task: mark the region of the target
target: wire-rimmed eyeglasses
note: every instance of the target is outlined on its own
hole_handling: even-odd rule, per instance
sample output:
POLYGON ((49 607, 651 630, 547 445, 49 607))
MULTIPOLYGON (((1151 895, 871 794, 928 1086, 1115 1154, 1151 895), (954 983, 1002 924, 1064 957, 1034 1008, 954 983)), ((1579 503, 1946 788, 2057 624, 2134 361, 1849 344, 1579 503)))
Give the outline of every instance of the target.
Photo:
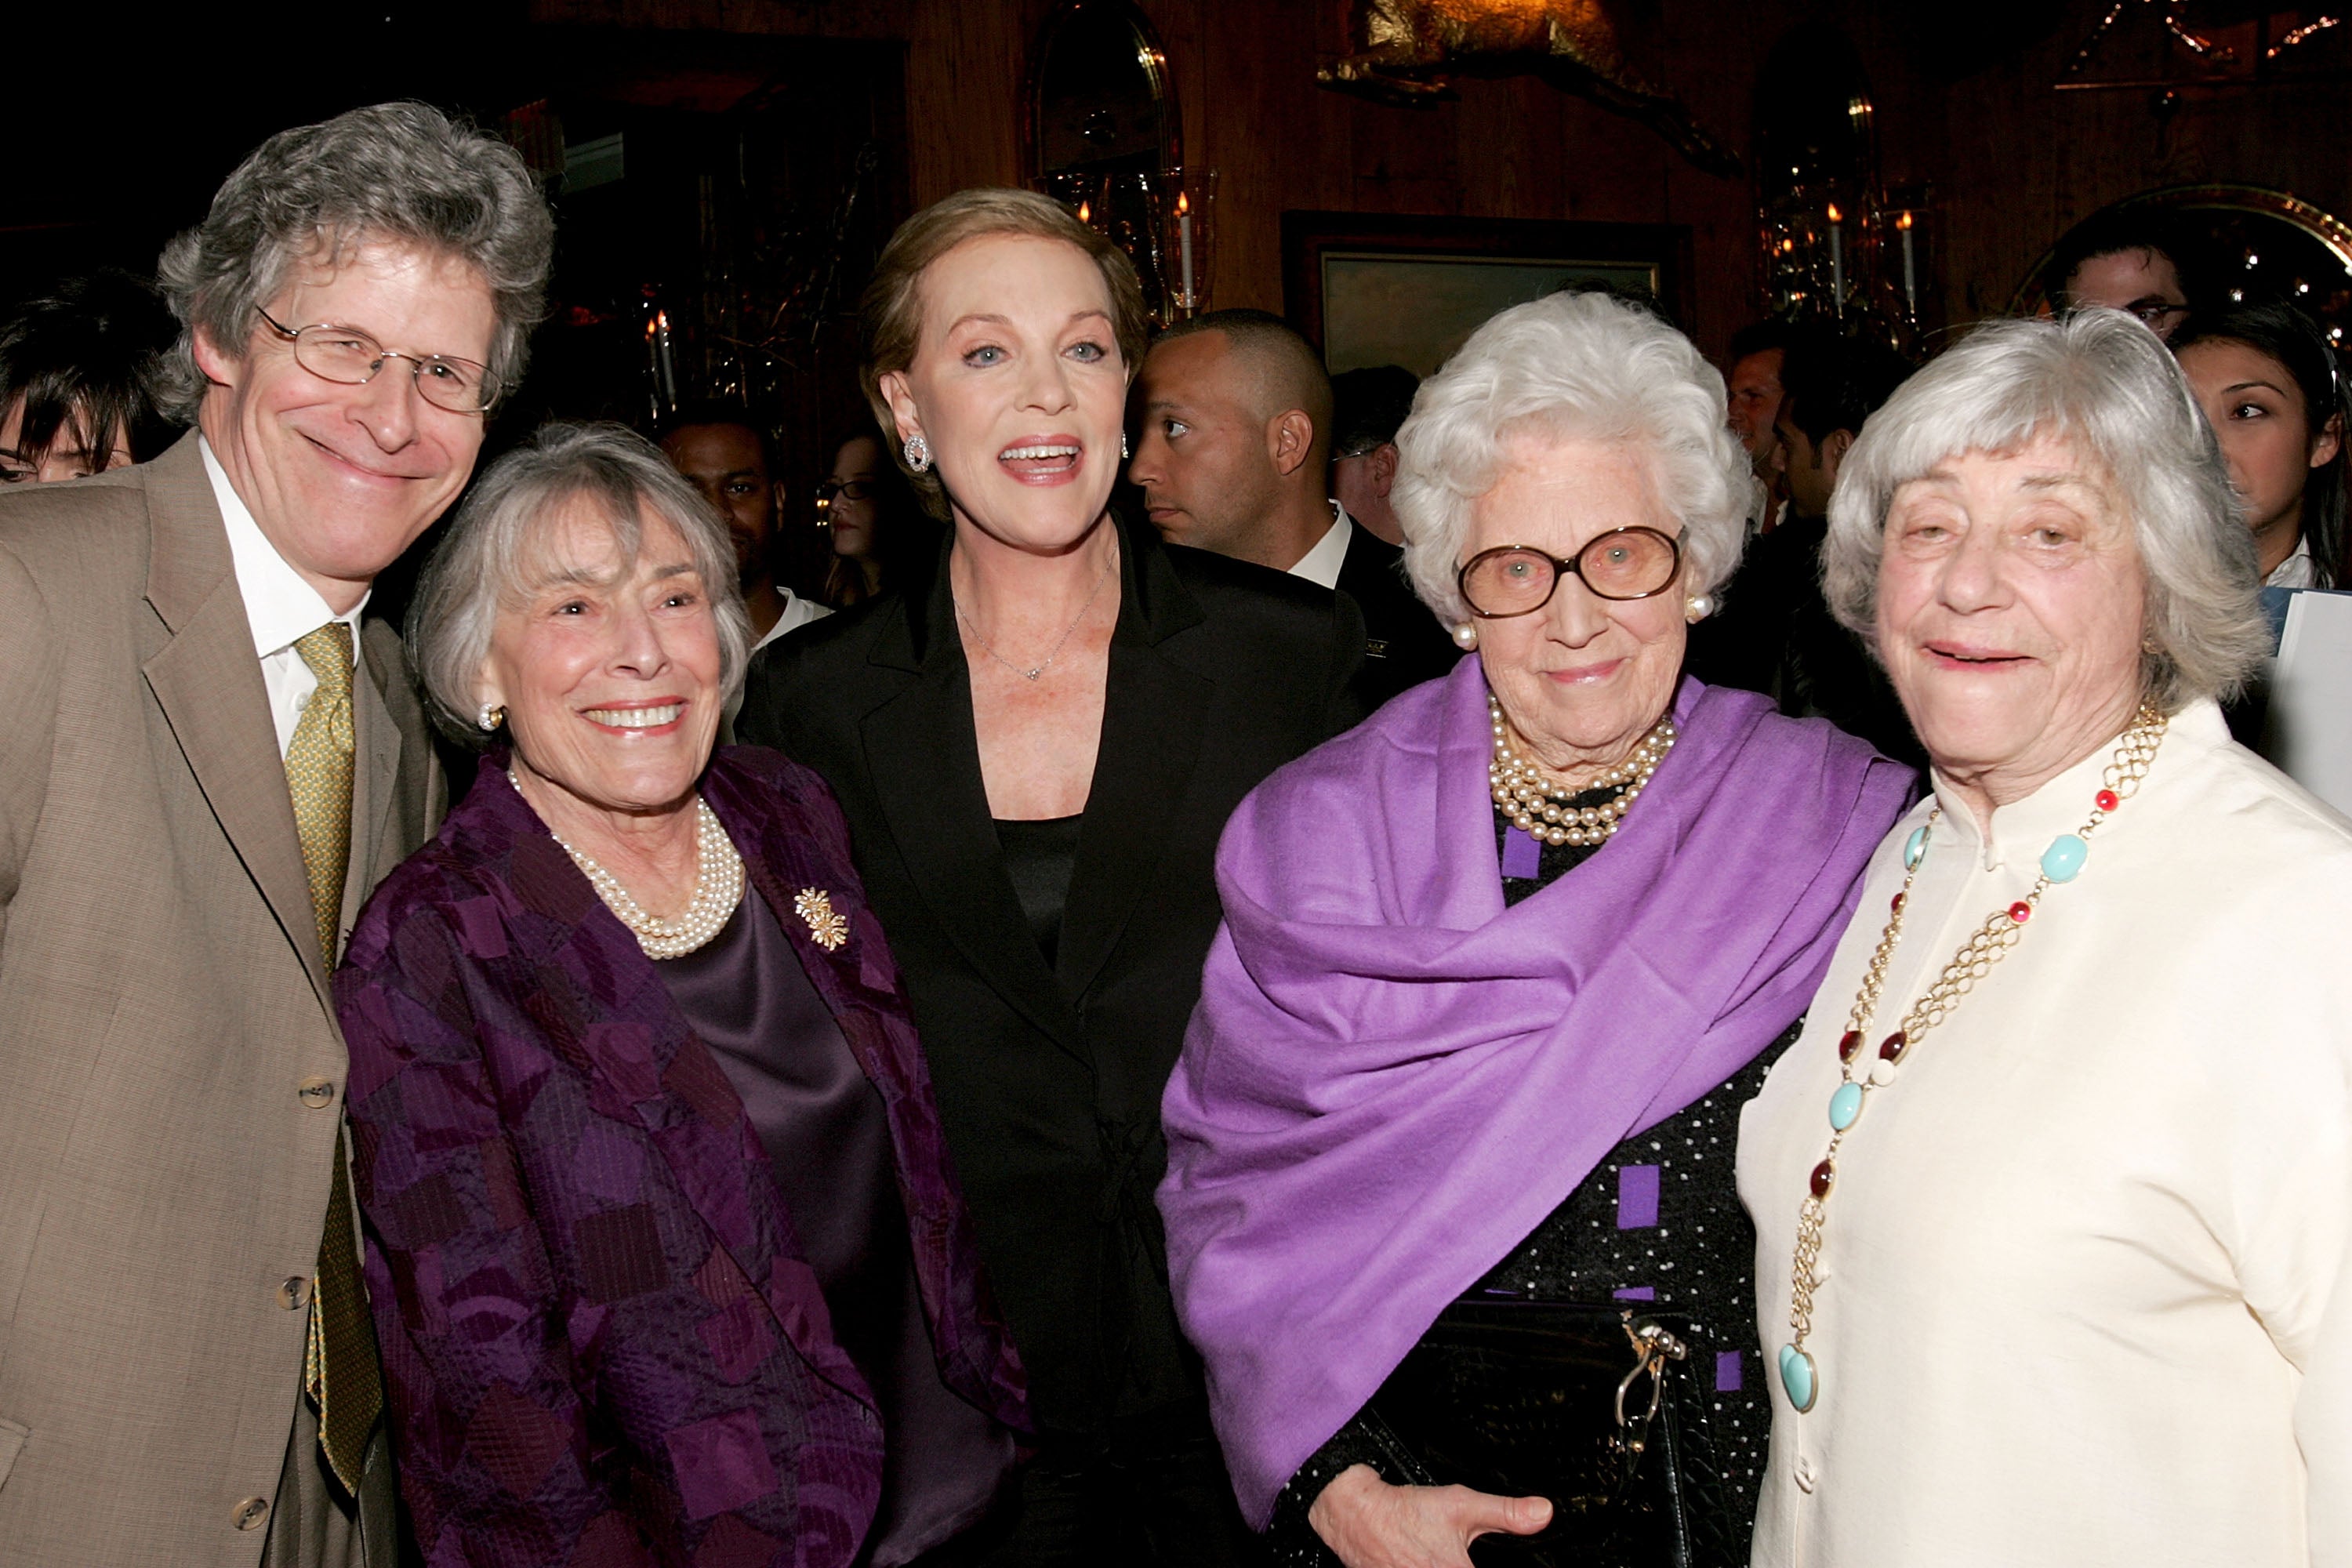
POLYGON ((1595 535, 1571 558, 1559 558, 1528 545, 1505 545, 1481 552, 1464 564, 1457 574, 1457 586, 1472 614, 1485 619, 1507 618, 1532 613, 1548 605, 1562 575, 1575 574, 1595 596, 1611 601, 1631 601, 1653 596, 1671 586, 1680 569, 1680 547, 1677 539, 1648 526, 1627 526, 1595 535))
POLYGON ((452 413, 482 415, 495 399, 496 385, 486 367, 471 360, 439 354, 418 355, 387 349, 362 330, 320 322, 292 329, 281 324, 257 305, 255 310, 272 330, 292 343, 296 363, 321 379, 342 384, 362 384, 372 381, 388 360, 408 360, 418 394, 428 403, 452 413))

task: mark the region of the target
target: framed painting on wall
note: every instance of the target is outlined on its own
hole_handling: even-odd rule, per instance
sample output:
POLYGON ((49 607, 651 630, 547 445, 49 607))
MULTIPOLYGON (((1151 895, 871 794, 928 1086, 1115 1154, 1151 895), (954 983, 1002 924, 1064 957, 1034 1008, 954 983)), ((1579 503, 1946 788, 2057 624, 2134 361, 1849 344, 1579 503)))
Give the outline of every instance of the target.
POLYGON ((1683 226, 1383 216, 1293 210, 1282 216, 1286 308, 1291 321, 1320 346, 1330 373, 1394 363, 1426 377, 1481 324, 1501 310, 1579 284, 1597 283, 1651 296, 1676 319, 1687 319, 1689 231, 1683 226))

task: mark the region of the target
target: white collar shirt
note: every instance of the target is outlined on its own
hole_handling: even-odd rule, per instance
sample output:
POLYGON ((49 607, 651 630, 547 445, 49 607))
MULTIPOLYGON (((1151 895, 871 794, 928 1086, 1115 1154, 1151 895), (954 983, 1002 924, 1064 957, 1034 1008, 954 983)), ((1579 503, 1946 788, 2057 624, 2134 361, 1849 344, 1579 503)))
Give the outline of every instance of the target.
POLYGON ((293 646, 299 638, 332 621, 342 621, 352 629, 355 674, 365 668, 358 635, 367 595, 345 615, 336 616, 320 595, 292 568, 268 542, 205 440, 199 437, 199 448, 225 525, 235 574, 264 678, 281 759, 287 752, 302 713, 317 688, 317 678, 293 646))
POLYGON ((1353 535, 1354 526, 1339 501, 1328 502, 1334 514, 1334 522, 1318 542, 1303 556, 1288 569, 1289 574, 1315 583, 1327 589, 1335 589, 1353 535))
POLYGON ((2313 559, 2307 539, 2299 539, 2295 551, 2267 575, 2263 586, 2294 589, 2309 589, 2317 586, 2313 559))

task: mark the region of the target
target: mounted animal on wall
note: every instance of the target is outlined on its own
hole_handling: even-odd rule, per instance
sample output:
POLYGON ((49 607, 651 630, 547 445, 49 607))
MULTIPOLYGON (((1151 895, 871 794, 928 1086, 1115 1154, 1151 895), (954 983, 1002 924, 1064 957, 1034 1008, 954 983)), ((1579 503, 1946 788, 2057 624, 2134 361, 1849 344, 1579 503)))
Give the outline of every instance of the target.
POLYGON ((1349 21, 1352 53, 1317 73, 1323 86, 1394 106, 1423 105, 1454 96, 1458 79, 1530 74, 1652 127, 1700 170, 1731 178, 1742 173, 1739 160, 1701 125, 1680 100, 1643 82, 1626 63, 1616 26, 1601 0, 1354 0, 1349 21))

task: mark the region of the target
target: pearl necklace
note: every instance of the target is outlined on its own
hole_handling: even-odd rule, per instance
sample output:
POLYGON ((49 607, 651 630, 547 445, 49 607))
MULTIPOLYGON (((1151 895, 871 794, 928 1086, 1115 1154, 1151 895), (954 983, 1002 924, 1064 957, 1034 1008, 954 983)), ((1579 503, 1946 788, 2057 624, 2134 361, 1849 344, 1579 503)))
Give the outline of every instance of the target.
POLYGON ((1489 705, 1493 741, 1490 784, 1493 799, 1515 826, 1549 846, 1601 844, 1615 834, 1621 822, 1677 738, 1672 720, 1661 718, 1623 762, 1588 784, 1570 789, 1550 783, 1534 762, 1522 758, 1513 746, 1499 702, 1490 695, 1489 705), (1577 795, 1615 786, 1619 795, 1598 805, 1577 807, 1567 804, 1577 795))
POLYGON ((2148 772, 2168 727, 2167 718, 2145 705, 2119 741, 2084 826, 2077 833, 2059 835, 2042 854, 2038 877, 2024 897, 1992 913, 1969 938, 1866 1063, 1856 1064, 1877 1009, 1891 957, 1898 943, 1911 887, 1941 811, 1939 805, 1905 843, 1905 880, 1892 901, 1890 916, 1866 970, 1839 1047, 1842 1082, 1829 1101, 1828 1119, 1832 1131, 1825 1155, 1811 1173, 1808 1195, 1801 1203, 1791 1278, 1790 1341, 1777 1356, 1783 1387, 1798 1414, 1811 1411, 1819 1394, 1820 1367, 1805 1345, 1811 1328, 1827 1201, 1837 1181, 1836 1156, 1872 1094, 1892 1087, 1901 1065, 1929 1030, 1946 1021, 1965 996, 2018 942, 2050 886, 2073 881, 2084 865, 2091 834, 2137 790, 2148 772))
MULTIPOLYGON (((745 885, 743 860, 709 805, 697 796, 697 878, 693 900, 686 912, 673 921, 646 911, 611 872, 551 829, 551 834, 581 870, 610 910, 632 931, 646 956, 658 960, 680 957, 707 945, 727 925, 741 900, 745 885)), ((511 766, 507 773, 520 795, 522 788, 511 766)))

